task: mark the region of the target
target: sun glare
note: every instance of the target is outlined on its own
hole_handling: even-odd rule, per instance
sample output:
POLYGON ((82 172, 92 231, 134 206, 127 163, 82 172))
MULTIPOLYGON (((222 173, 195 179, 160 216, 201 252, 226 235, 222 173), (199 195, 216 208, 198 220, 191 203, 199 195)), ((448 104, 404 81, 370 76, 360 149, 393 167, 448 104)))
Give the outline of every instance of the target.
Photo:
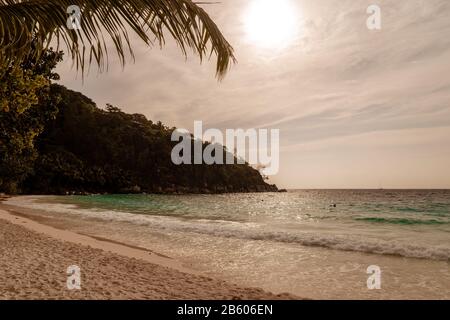
POLYGON ((295 38, 298 32, 300 16, 297 6, 293 4, 293 0, 253 0, 248 9, 244 18, 247 36, 249 40, 262 47, 273 48, 281 48, 290 44, 295 38))

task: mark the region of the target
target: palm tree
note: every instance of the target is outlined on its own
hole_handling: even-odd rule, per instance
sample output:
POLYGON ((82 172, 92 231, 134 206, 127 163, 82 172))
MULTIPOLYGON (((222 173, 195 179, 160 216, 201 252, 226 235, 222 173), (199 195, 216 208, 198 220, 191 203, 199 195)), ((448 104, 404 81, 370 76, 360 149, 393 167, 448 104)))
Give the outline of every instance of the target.
POLYGON ((230 64, 234 61, 233 50, 216 25, 199 5, 204 3, 195 3, 190 0, 0 0, 0 70, 6 66, 19 66, 24 59, 32 57, 38 59, 50 46, 64 44, 77 69, 83 71, 94 62, 102 72, 108 65, 108 50, 107 43, 108 37, 119 57, 121 64, 125 65, 127 50, 134 60, 132 47, 130 42, 129 31, 134 31, 141 40, 149 46, 155 45, 164 46, 166 34, 171 35, 186 56, 189 48, 199 55, 200 60, 215 54, 217 58, 216 72, 219 78, 225 74, 230 64), (81 13, 80 28, 68 28, 68 20, 74 12, 68 7, 73 5, 79 6, 81 13))

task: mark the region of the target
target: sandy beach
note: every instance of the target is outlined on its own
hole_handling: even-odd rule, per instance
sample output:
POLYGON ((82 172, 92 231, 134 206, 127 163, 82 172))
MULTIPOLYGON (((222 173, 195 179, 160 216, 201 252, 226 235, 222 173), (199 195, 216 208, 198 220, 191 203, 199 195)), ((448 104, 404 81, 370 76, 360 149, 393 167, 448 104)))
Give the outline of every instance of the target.
MULTIPOLYGON (((337 195, 335 191, 301 191, 273 194, 189 196, 142 195, 52 196, 18 196, 5 199, 0 205, 0 299, 276 299, 444 299, 449 298, 448 227, 445 217, 433 219, 433 224, 417 225, 419 214, 397 213, 391 209, 392 199, 385 202, 381 216, 411 217, 416 224, 410 225, 362 222, 353 219, 352 210, 371 212, 366 203, 372 199, 376 203, 384 203, 383 194, 368 192, 359 193, 356 200, 352 191, 342 192, 343 199, 351 198, 338 203, 339 211, 328 211, 321 208, 337 195), (77 265, 81 270, 81 290, 67 290, 68 278, 67 267, 77 265), (382 272, 380 290, 368 289, 368 266, 378 266, 382 272), (301 208, 305 209, 318 220, 295 222, 301 208), (280 218, 289 222, 289 227, 283 227, 280 218), (282 209, 280 217, 272 208, 282 209), (258 212, 257 216, 249 216, 248 212, 258 212), (319 219, 324 215, 333 219, 319 219)), ((407 204, 411 197, 426 198, 429 192, 390 191, 407 204)), ((435 202, 444 203, 448 197, 448 191, 434 194, 435 202)), ((431 220, 424 213, 423 219, 431 220)))
POLYGON ((0 299, 290 299, 295 297, 288 294, 275 295, 256 288, 246 288, 200 275, 183 268, 177 261, 150 251, 117 243, 82 235, 69 231, 54 228, 7 211, 3 207, 0 211, 0 263, 0 299), (67 268, 73 264, 81 268, 81 290, 68 290, 67 285, 67 268))

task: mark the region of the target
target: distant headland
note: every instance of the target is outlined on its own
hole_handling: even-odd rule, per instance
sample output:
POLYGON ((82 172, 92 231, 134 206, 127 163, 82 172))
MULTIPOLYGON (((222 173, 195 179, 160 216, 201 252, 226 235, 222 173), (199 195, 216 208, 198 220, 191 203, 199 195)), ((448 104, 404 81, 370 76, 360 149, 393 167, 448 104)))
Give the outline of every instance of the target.
MULTIPOLYGON (((202 193, 206 194, 246 192, 277 192, 278 188, 265 182, 259 171, 246 164, 220 165, 174 165, 171 160, 171 151, 175 143, 171 141, 171 133, 176 129, 167 127, 160 122, 155 123, 140 114, 128 114, 111 105, 107 105, 106 110, 99 109, 93 101, 79 92, 72 91, 54 83, 51 87, 51 94, 58 97, 58 112, 55 118, 46 123, 45 128, 36 141, 37 157, 34 163, 32 172, 20 184, 20 193, 44 194, 134 193, 152 193, 173 194, 202 193)), ((205 148, 208 143, 202 143, 205 148)))

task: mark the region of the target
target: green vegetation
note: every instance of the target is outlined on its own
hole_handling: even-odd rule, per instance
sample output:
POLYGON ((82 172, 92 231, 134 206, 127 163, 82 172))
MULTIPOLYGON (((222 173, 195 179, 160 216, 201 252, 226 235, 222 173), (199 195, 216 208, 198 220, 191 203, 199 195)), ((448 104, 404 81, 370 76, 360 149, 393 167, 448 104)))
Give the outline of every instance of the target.
POLYGON ((65 51, 76 67, 82 71, 93 62, 102 71, 107 67, 109 50, 115 49, 121 64, 125 66, 127 51, 133 59, 132 39, 138 39, 148 46, 164 46, 168 35, 175 41, 185 56, 190 49, 202 60, 207 59, 213 55, 217 55, 216 71, 219 78, 224 76, 229 66, 234 60, 233 49, 214 22, 199 4, 189 0, 52 0, 0 0, 0 71, 5 71, 5 66, 18 67, 30 57, 38 61, 52 43, 65 44, 65 51), (79 28, 73 29, 73 21, 79 17, 79 28))
POLYGON ((155 123, 138 114, 127 114, 109 104, 106 111, 97 108, 94 102, 80 93, 72 91, 58 85, 52 85, 52 92, 62 99, 58 105, 59 113, 54 121, 50 121, 45 130, 37 140, 39 155, 36 161, 34 173, 28 177, 23 186, 28 193, 55 193, 59 194, 92 192, 125 193, 151 192, 158 193, 207 193, 226 192, 275 191, 276 187, 266 184, 258 171, 246 165, 174 165, 171 160, 171 151, 176 142, 171 142, 171 135, 174 129, 164 126, 161 122, 155 123))
POLYGON ((111 105, 104 110, 97 108, 94 102, 81 94, 50 82, 60 77, 52 71, 62 57, 62 53, 46 49, 52 41, 64 43, 74 65, 83 71, 85 66, 95 62, 101 71, 107 66, 107 46, 105 40, 109 38, 119 57, 120 63, 125 64, 125 52, 129 51, 133 56, 128 30, 132 30, 148 46, 165 44, 165 34, 170 34, 185 55, 189 47, 202 59, 214 53, 217 57, 216 71, 219 78, 225 74, 234 58, 233 49, 204 10, 190 0, 163 1, 145 0, 120 1, 100 0, 90 1, 72 0, 0 1, 0 134, 0 192, 59 194, 97 192, 122 193, 138 192, 193 193, 263 191, 276 190, 275 186, 266 184, 258 171, 246 165, 173 165, 170 155, 174 142, 170 140, 173 130, 137 114, 130 115, 111 105), (67 7, 77 5, 82 13, 81 30, 67 29, 67 7))
POLYGON ((170 141, 174 128, 165 127, 161 122, 154 123, 139 114, 127 114, 112 105, 107 105, 106 110, 99 109, 92 100, 83 95, 51 82, 60 78, 52 70, 63 55, 50 50, 37 62, 30 58, 18 69, 12 68, 3 73, 5 81, 0 84, 0 192, 13 193, 60 194, 85 193, 136 193, 140 192, 171 193, 208 193, 231 192, 275 191, 277 187, 266 184, 258 171, 247 165, 174 165, 171 160, 171 151, 176 142, 170 141))
POLYGON ((41 58, 38 63, 30 58, 17 69, 10 68, 2 72, 4 75, 0 84, 0 190, 9 193, 14 193, 18 191, 18 186, 32 170, 34 161, 37 155, 34 146, 35 139, 43 130, 46 121, 56 116, 56 107, 58 96, 51 93, 50 80, 56 80, 60 77, 51 71, 62 58, 62 53, 58 53, 48 50, 41 58))

